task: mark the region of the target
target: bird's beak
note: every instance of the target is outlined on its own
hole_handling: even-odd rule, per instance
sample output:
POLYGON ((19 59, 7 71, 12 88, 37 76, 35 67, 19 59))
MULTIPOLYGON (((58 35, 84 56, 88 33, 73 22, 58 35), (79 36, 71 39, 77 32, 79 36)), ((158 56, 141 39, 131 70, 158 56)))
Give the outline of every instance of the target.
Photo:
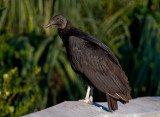
POLYGON ((53 21, 50 21, 46 26, 46 28, 50 27, 51 25, 55 25, 57 24, 53 21))

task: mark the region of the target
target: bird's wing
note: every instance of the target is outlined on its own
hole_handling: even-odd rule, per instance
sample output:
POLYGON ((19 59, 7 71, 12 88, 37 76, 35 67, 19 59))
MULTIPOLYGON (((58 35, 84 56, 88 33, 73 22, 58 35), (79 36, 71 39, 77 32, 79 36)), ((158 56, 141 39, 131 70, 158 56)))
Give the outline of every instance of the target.
POLYGON ((111 51, 109 51, 109 52, 98 46, 101 46, 101 44, 97 45, 98 44, 93 42, 91 43, 90 41, 79 38, 80 37, 71 36, 69 39, 70 47, 69 52, 70 50, 70 58, 72 65, 72 66, 74 69, 82 74, 92 82, 95 86, 97 88, 103 92, 107 93, 113 97, 119 99, 125 100, 125 101, 129 99, 128 96, 130 91, 129 86, 128 80, 125 74, 122 69, 115 64, 111 58, 110 60, 110 55, 111 51))
POLYGON ((115 56, 114 54, 109 47, 108 47, 100 41, 94 38, 89 35, 85 34, 87 35, 83 35, 79 37, 87 41, 89 41, 95 44, 106 51, 108 54, 109 59, 116 64, 121 68, 122 68, 118 60, 115 56))

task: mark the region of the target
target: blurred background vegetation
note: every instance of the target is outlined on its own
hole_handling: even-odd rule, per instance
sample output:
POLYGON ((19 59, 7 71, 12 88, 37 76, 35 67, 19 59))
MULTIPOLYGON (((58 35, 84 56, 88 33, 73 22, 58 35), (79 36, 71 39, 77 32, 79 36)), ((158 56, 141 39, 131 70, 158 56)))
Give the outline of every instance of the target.
MULTIPOLYGON (((112 49, 119 60, 130 81, 131 90, 131 94, 133 98, 141 96, 160 96, 160 0, 37 0, 0 0, 0 116, 19 116, 49 107, 65 100, 77 100, 84 97, 86 88, 84 81, 79 76, 74 73, 66 56, 65 49, 61 40, 57 34, 55 26, 46 30, 45 26, 54 15, 58 14, 62 14, 66 17, 77 27, 99 39, 112 49)), ((105 101, 105 96, 95 89, 94 101, 105 101)))

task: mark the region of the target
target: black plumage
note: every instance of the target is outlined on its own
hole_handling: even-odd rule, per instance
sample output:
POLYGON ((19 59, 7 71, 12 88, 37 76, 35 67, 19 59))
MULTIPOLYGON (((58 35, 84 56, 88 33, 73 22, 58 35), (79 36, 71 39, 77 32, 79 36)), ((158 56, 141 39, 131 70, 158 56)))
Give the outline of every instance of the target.
POLYGON ((58 29, 58 33, 61 38, 63 41, 66 48, 67 56, 71 63, 71 65, 74 71, 80 74, 89 85, 94 86, 101 91, 106 94, 106 98, 108 103, 109 110, 118 110, 117 101, 119 101, 125 104, 125 103, 130 102, 127 100, 131 99, 129 83, 127 77, 122 69, 122 68, 118 60, 110 49, 104 44, 86 33, 75 27, 63 16, 61 15, 55 15, 57 16, 53 17, 47 26, 48 27, 52 25, 56 25, 58 29))

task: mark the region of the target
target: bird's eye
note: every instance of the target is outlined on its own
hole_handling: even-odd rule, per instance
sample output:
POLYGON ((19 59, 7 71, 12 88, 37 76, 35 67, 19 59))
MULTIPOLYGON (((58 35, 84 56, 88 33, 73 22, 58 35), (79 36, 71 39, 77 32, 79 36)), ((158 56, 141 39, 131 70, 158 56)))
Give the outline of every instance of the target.
POLYGON ((58 17, 57 20, 59 19, 58 17))

